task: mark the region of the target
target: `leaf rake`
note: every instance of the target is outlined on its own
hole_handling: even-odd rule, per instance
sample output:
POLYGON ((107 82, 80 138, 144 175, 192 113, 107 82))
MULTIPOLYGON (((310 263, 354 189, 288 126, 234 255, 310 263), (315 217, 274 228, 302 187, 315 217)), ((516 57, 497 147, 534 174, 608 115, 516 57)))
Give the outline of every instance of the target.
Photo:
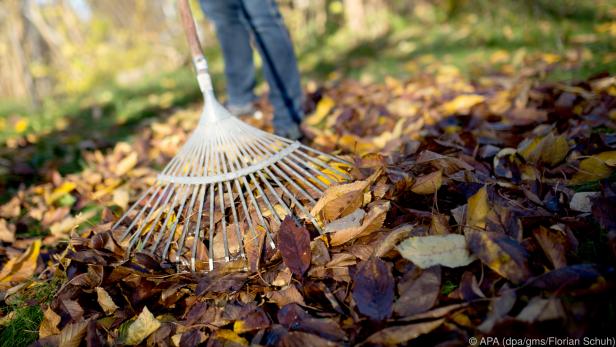
POLYGON ((111 228, 129 254, 143 251, 160 256, 162 262, 170 262, 189 267, 193 271, 205 269, 206 258, 209 270, 213 270, 215 262, 225 262, 246 257, 243 241, 246 236, 257 238, 259 233, 264 232, 269 245, 274 250, 274 227, 279 226, 286 215, 308 219, 321 234, 323 230, 309 209, 331 184, 351 178, 344 168, 350 163, 297 142, 262 131, 243 122, 229 113, 217 100, 214 94, 207 62, 202 52, 188 0, 179 0, 180 14, 190 47, 199 85, 204 97, 204 108, 197 126, 177 154, 160 173, 155 181, 111 228))

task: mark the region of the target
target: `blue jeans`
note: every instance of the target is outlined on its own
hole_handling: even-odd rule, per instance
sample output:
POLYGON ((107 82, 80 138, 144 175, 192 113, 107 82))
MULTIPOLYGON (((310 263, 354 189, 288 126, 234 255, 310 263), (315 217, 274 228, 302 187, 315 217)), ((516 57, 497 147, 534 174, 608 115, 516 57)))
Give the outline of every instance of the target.
POLYGON ((274 0, 200 0, 201 7, 208 18, 213 21, 224 58, 227 91, 230 105, 243 105, 254 101, 255 73, 251 43, 252 38, 263 61, 264 71, 269 87, 269 98, 274 108, 274 129, 284 129, 300 122, 303 117, 301 84, 297 63, 291 40, 288 32, 274 0))

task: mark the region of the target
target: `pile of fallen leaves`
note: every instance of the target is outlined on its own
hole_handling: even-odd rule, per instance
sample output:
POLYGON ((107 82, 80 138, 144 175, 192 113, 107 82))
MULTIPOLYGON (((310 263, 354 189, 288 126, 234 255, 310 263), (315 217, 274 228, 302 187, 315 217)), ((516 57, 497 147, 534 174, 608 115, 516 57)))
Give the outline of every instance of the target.
POLYGON ((109 152, 84 151, 87 170, 63 178, 53 174, 49 183, 23 189, 0 209, 4 264, 0 276, 4 301, 31 284, 22 281, 37 272, 40 280, 56 277, 66 278, 50 304, 43 307, 43 320, 39 329, 40 345, 118 344, 235 346, 252 344, 289 346, 368 345, 405 345, 411 341, 424 345, 466 345, 471 336, 597 336, 609 333, 614 324, 616 241, 616 76, 601 75, 577 84, 540 84, 527 76, 512 78, 496 76, 470 83, 447 68, 440 74, 419 76, 404 82, 391 78, 379 86, 347 81, 311 93, 313 112, 303 124, 313 146, 352 155, 354 181, 330 187, 312 211, 325 228, 323 236, 287 218, 277 232, 277 250, 251 244, 252 271, 247 272, 233 263, 209 273, 179 274, 160 266, 153 255, 139 254, 129 260, 108 231, 111 222, 127 207, 128 200, 153 181, 154 169, 164 164, 185 138, 194 121, 193 113, 181 113, 162 123, 145 124, 132 145, 121 143, 109 152), (101 220, 74 237, 66 248, 58 247, 43 257, 40 241, 15 240, 15 230, 36 224, 52 231, 42 242, 52 245, 88 218, 86 207, 94 203, 102 210, 101 220))

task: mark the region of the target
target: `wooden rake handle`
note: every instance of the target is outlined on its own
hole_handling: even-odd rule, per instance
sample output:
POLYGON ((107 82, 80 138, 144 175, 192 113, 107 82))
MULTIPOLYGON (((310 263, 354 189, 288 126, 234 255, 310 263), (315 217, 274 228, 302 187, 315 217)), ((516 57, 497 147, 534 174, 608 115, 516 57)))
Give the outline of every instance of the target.
POLYGON ((191 9, 188 0, 178 0, 178 4, 180 12, 181 21, 185 31, 193 59, 203 56, 203 51, 200 43, 195 24, 191 9))

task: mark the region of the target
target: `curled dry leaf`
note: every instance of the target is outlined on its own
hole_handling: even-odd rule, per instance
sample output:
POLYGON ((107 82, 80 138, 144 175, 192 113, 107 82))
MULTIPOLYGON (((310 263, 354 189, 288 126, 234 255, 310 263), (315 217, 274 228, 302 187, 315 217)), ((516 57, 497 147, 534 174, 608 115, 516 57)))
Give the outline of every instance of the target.
POLYGON ((539 228, 534 230, 533 234, 535 238, 552 264, 556 269, 566 267, 567 265, 566 255, 567 251, 567 240, 565 235, 561 231, 549 229, 541 226, 539 228))
POLYGON ((479 228, 484 229, 486 224, 486 218, 488 214, 489 210, 487 190, 485 186, 480 189, 472 196, 468 200, 467 212, 466 217, 466 226, 473 228, 479 228))
POLYGON ((528 254, 524 248, 515 240, 504 234, 494 232, 472 231, 466 231, 466 238, 469 249, 485 264, 498 274, 510 280, 515 283, 520 283, 527 279, 530 275, 527 262, 528 254))
POLYGON ((315 205, 311 211, 312 215, 324 221, 330 221, 346 215, 354 211, 362 205, 363 201, 364 190, 368 187, 369 183, 368 181, 356 181, 356 182, 329 187, 315 205))
POLYGON ((476 259, 475 257, 470 254, 467 248, 465 236, 456 234, 451 234, 447 235, 435 235, 416 237, 410 237, 398 245, 397 249, 403 257, 411 261, 419 267, 425 269, 435 265, 441 265, 454 268, 468 265, 476 259))
POLYGON ((443 178, 442 175, 442 170, 438 170, 434 172, 420 177, 416 179, 411 188, 411 191, 416 194, 423 195, 427 195, 435 193, 441 187, 443 178))
POLYGON ((0 272, 0 289, 7 289, 11 287, 11 283, 20 282, 32 276, 36 270, 38 258, 41 246, 41 241, 37 239, 30 246, 23 254, 16 258, 10 259, 4 266, 0 272))
POLYGON ((106 314, 109 315, 113 314, 118 308, 118 306, 116 305, 111 297, 104 288, 100 287, 96 287, 97 299, 98 302, 101 307, 106 314))
POLYGON ((331 231, 330 245, 337 246, 357 238, 368 235, 381 228, 385 220, 388 211, 390 207, 390 201, 379 200, 374 202, 369 205, 370 210, 364 218, 361 226, 331 231))
POLYGON ((402 240, 407 238, 415 226, 408 224, 398 226, 398 227, 388 233, 383 240, 378 243, 374 251, 374 256, 381 257, 391 250, 402 240))

